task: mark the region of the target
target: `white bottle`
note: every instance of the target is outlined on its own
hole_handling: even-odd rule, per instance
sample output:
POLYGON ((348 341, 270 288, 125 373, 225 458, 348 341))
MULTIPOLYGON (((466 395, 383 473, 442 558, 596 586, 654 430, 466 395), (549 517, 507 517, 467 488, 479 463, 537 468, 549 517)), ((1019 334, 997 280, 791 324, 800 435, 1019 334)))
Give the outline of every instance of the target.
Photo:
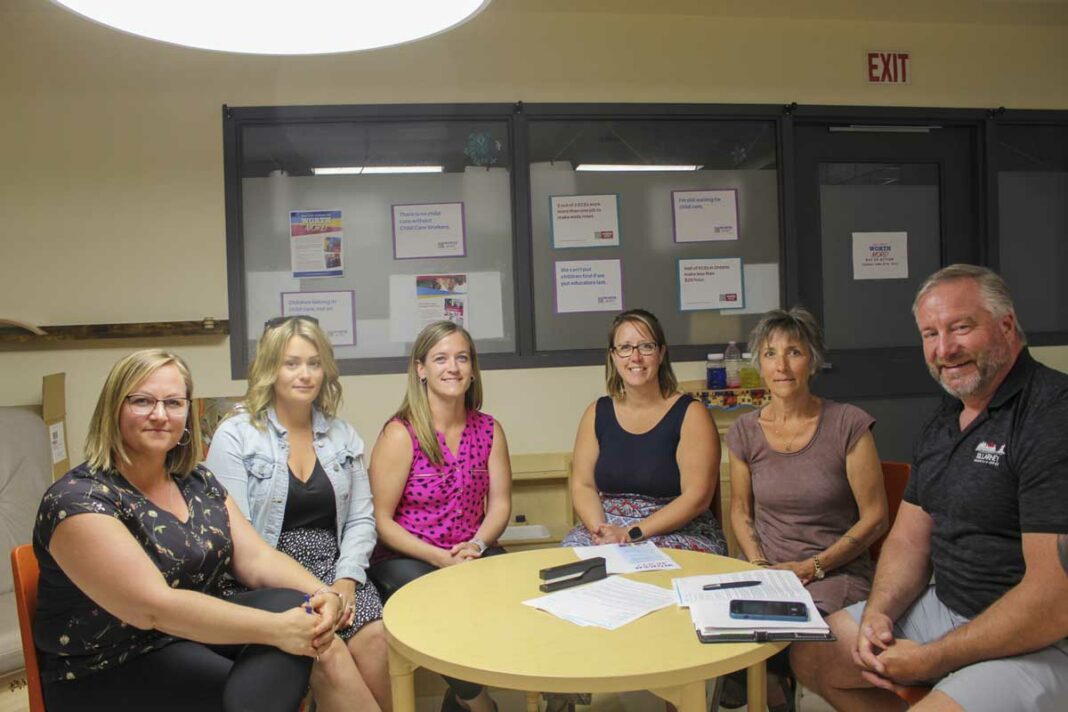
POLYGON ((741 373, 742 359, 741 352, 735 341, 731 340, 724 354, 725 358, 726 378, 728 388, 739 388, 741 385, 741 373))

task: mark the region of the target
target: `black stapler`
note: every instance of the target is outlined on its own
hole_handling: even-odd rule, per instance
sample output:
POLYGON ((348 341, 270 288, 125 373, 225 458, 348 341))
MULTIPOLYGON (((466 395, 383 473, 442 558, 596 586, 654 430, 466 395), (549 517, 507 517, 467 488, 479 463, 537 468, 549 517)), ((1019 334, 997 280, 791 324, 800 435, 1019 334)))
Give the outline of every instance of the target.
POLYGON ((538 587, 543 592, 551 592, 578 585, 592 582, 606 578, 606 560, 602 557, 597 557, 581 561, 546 568, 539 571, 539 578, 546 581, 538 587))

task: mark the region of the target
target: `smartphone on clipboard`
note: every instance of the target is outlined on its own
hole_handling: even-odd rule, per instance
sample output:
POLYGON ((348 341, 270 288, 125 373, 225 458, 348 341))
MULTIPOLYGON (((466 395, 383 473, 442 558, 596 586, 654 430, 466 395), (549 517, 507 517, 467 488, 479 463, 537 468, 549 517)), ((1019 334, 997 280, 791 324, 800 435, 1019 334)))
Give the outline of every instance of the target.
POLYGON ((730 601, 729 612, 730 617, 734 619, 783 621, 790 622, 806 622, 809 618, 807 606, 803 602, 789 601, 774 601, 735 599, 730 601))

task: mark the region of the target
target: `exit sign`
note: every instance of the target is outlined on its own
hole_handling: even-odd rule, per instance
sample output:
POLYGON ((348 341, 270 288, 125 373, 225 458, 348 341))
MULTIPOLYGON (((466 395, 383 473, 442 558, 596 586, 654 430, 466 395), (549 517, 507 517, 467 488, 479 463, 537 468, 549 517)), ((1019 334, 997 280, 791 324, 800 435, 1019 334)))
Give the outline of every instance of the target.
POLYGON ((866 68, 868 83, 879 84, 907 84, 911 82, 910 52, 901 52, 873 51, 867 53, 866 68))

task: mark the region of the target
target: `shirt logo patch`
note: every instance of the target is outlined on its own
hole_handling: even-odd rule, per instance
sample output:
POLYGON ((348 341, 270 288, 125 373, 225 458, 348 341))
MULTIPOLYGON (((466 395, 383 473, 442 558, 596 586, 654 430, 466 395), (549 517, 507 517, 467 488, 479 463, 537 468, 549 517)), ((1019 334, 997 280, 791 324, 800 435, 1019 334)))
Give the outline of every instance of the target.
POLYGON ((979 464, 994 466, 999 466, 1001 457, 1005 455, 1005 443, 999 447, 995 441, 982 441, 976 447, 973 462, 979 464))

